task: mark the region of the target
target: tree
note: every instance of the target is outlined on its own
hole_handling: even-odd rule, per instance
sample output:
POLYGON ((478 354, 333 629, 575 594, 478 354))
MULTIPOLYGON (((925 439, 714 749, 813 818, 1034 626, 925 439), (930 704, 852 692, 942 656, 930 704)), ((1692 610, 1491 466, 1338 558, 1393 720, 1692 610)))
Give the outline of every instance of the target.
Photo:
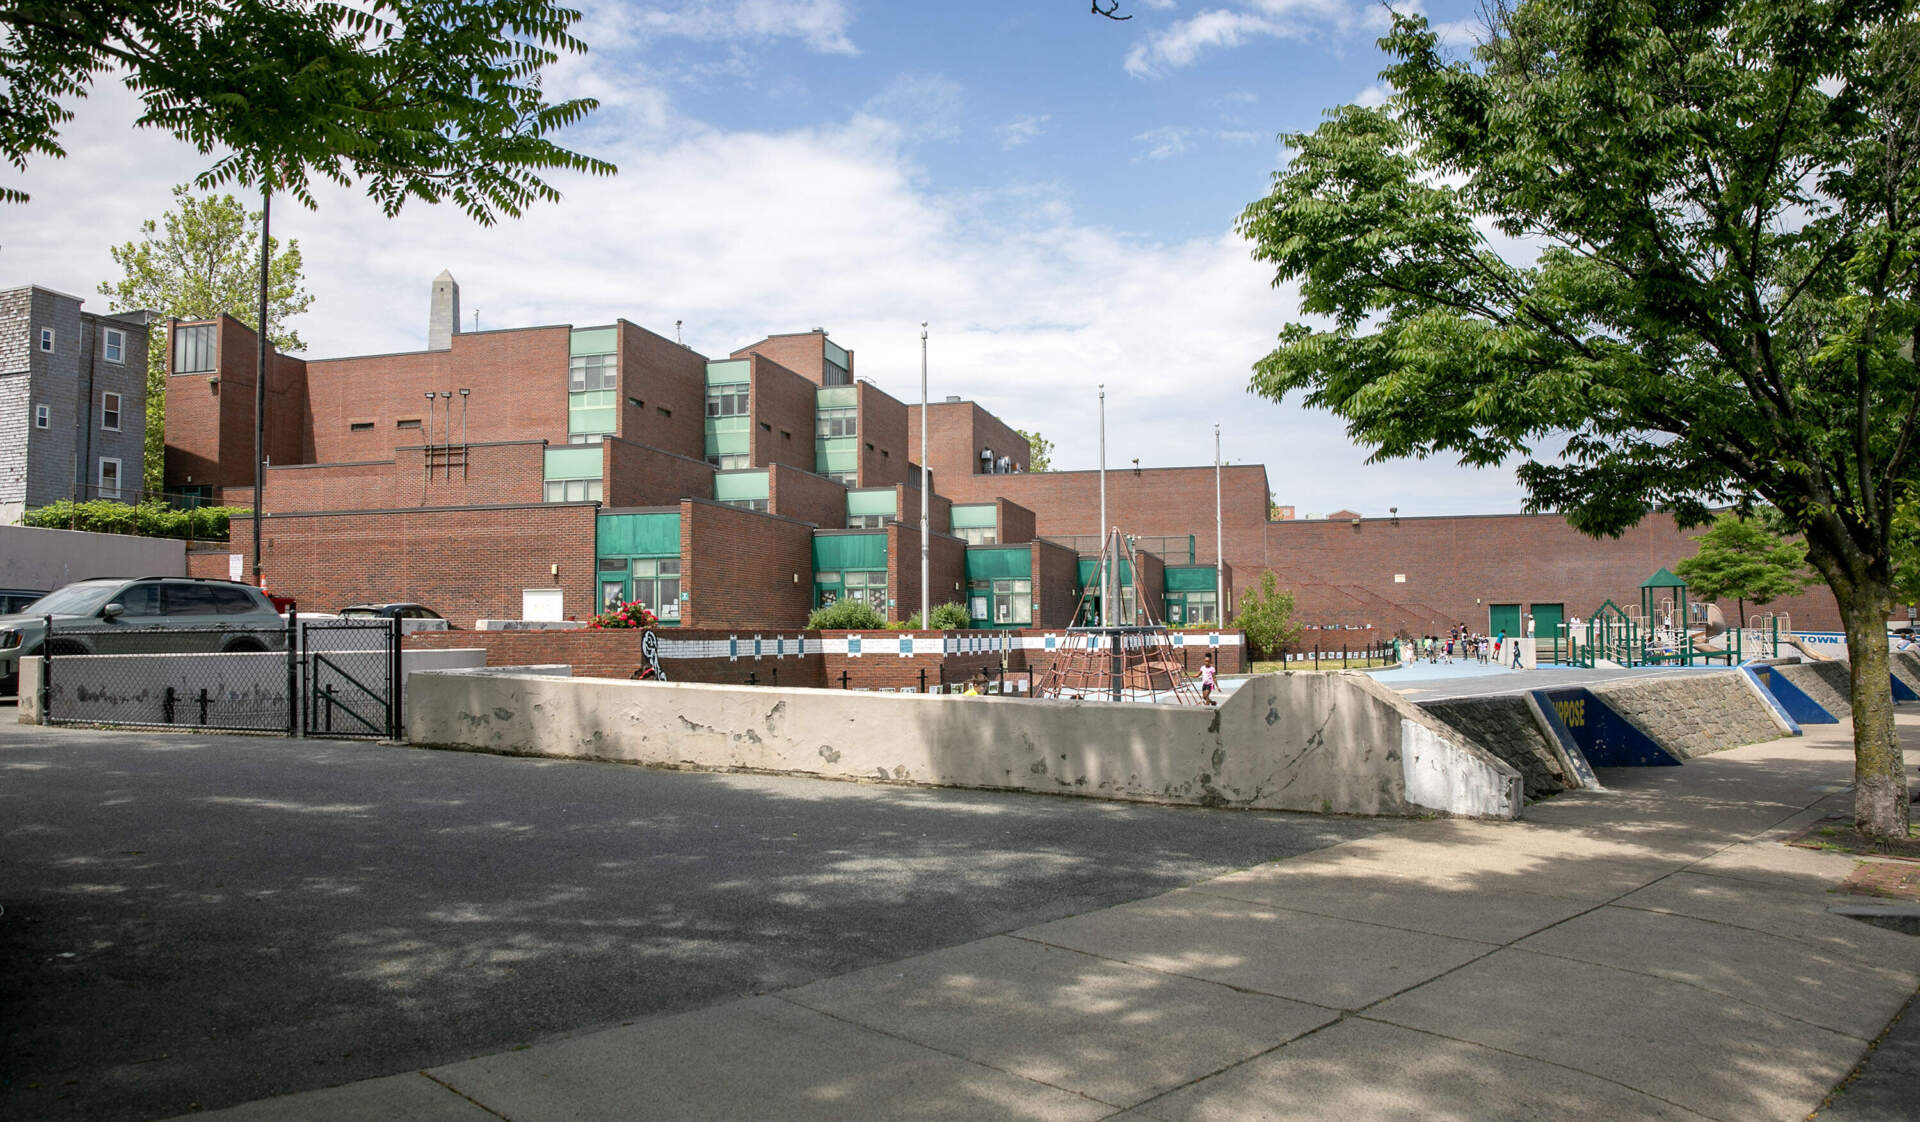
POLYGON ((1920 602, 1920 494, 1909 493, 1896 508, 1894 524, 1894 546, 1892 591, 1894 604, 1912 605, 1920 602))
POLYGON ((1913 355, 1920 317, 1920 37, 1913 0, 1789 0, 1747 5, 1526 0, 1491 7, 1483 43, 1466 58, 1446 58, 1424 18, 1397 15, 1385 40, 1392 100, 1384 107, 1339 106, 1314 132, 1290 137, 1293 159, 1239 223, 1279 282, 1299 280, 1304 315, 1255 368, 1253 390, 1278 400, 1291 392, 1340 415, 1377 458, 1457 454, 1466 465, 1492 466, 1517 456, 1529 511, 1558 511, 1589 535, 1617 535, 1655 509, 1700 526, 1713 506, 1763 501, 1776 507, 1837 599, 1852 655, 1857 825, 1870 836, 1905 838, 1910 820, 1903 764, 1895 734, 1882 623, 1889 596, 1893 506, 1916 478, 1913 448, 1920 391, 1913 355), (1494 232, 1542 247, 1530 265, 1507 259, 1489 239, 1494 232))
MULTIPOLYGON (((196 198, 183 185, 172 189, 176 205, 159 220, 143 222, 140 242, 128 242, 109 250, 123 274, 117 282, 98 286, 116 312, 143 308, 181 319, 208 319, 224 312, 251 324, 257 319, 257 252, 262 214, 248 211, 231 195, 196 198)), ((302 260, 297 239, 280 249, 277 239, 270 239, 269 340, 281 352, 299 352, 305 347, 297 332, 285 326, 289 318, 306 312, 313 299, 301 286, 302 260)), ((155 331, 148 353, 145 490, 158 492, 162 487, 166 339, 155 331)))
POLYGON ((1271 569, 1262 572, 1258 589, 1245 591, 1240 598, 1239 611, 1232 623, 1232 627, 1244 631, 1248 642, 1256 651, 1270 655, 1297 638, 1301 628, 1292 619, 1295 603, 1294 594, 1278 589, 1276 575, 1271 569))
POLYGON ((1785 540, 1768 530, 1760 520, 1728 511, 1717 516, 1708 532, 1692 539, 1701 544, 1697 555, 1676 562, 1673 571, 1688 583, 1690 594, 1701 603, 1735 597, 1739 613, 1733 626, 1744 626, 1746 602, 1764 605, 1780 597, 1795 594, 1816 581, 1806 571, 1806 548, 1803 542, 1785 540))
POLYGON ((1014 431, 1028 442, 1030 450, 1028 470, 1032 472, 1045 472, 1051 470, 1051 454, 1055 445, 1037 431, 1030 431, 1016 428, 1014 431))
MULTIPOLYGON (((408 200, 453 201, 482 225, 559 194, 540 177, 549 168, 610 175, 613 165, 558 147, 547 135, 580 121, 598 105, 591 97, 548 104, 541 86, 541 70, 565 52, 585 52, 585 44, 568 34, 580 14, 547 0, 382 0, 299 2, 284 0, 0 0, 0 156, 22 171, 35 156, 61 157, 60 127, 74 115, 62 102, 84 96, 97 75, 121 71, 145 107, 137 125, 165 129, 216 160, 194 183, 200 188, 260 184, 313 205, 313 175, 345 185, 356 181, 392 215, 408 200)), ((18 189, 0 187, 0 202, 27 200, 18 189)))

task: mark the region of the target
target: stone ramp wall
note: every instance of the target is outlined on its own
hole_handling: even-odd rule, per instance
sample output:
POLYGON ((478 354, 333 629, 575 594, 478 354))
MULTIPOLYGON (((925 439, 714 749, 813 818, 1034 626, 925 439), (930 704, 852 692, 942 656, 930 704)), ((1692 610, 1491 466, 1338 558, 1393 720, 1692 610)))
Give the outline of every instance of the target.
POLYGON ((1784 733, 1764 701, 1757 696, 1742 671, 1688 672, 1589 685, 1590 692, 1620 716, 1679 759, 1685 759, 1780 737, 1784 733))
POLYGON ((1525 797, 1531 802, 1579 786, 1568 774, 1541 729, 1524 694, 1457 698, 1420 703, 1421 707, 1482 748, 1503 760, 1522 775, 1525 797))
POLYGON ((1917 694, 1920 694, 1920 657, 1910 652, 1890 652, 1889 659, 1890 672, 1917 694))
POLYGON ((1811 699, 1839 720, 1849 719, 1851 714, 1851 684, 1849 667, 1842 661, 1792 663, 1776 665, 1772 670, 1800 689, 1811 699))
POLYGON ((409 686, 408 737, 415 744, 703 770, 742 770, 900 783, 1030 791, 1162 803, 1383 815, 1451 814, 1511 818, 1520 814, 1522 784, 1517 772, 1363 673, 1297 672, 1255 676, 1215 708, 583 679, 541 678, 491 671, 418 675, 409 686))

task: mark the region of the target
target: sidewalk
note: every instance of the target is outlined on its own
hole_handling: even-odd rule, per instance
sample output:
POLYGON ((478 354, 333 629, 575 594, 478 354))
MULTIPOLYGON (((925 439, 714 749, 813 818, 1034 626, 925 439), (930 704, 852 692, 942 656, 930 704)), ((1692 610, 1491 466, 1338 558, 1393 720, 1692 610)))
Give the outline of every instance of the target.
MULTIPOLYGON (((1850 807, 1851 750, 1846 724, 1695 760, 1682 767, 1605 773, 1613 791, 1568 794, 1528 809, 1521 823, 1431 820, 1121 907, 1094 912, 772 994, 420 1072, 197 1115, 233 1121, 382 1118, 534 1122, 562 1119, 1386 1119, 1804 1119, 1920 986, 1920 939, 1828 914, 1829 895, 1858 859, 1780 845, 1787 832, 1850 807)), ((1920 745, 1920 714, 1901 713, 1911 765, 1920 745)))

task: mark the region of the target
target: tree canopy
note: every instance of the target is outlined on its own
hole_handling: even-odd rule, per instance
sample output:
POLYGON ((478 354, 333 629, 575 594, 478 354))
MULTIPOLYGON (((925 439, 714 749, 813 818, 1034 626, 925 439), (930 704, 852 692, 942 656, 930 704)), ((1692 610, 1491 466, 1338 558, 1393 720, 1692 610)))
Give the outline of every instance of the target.
MULTIPOLYGON (((563 52, 585 52, 586 45, 569 33, 580 13, 546 0, 219 0, 0 0, 0 157, 23 171, 35 157, 61 157, 60 130, 75 114, 64 102, 83 97, 96 79, 120 74, 144 104, 139 126, 164 129, 216 159, 195 186, 265 185, 313 205, 313 181, 358 182, 391 216, 410 199, 454 202, 483 225, 521 212, 531 202, 559 197, 540 175, 555 168, 610 175, 612 164, 559 147, 548 135, 581 120, 598 105, 591 97, 547 102, 540 73, 563 52)), ((19 190, 0 186, 0 202, 26 201, 19 190)))
MULTIPOLYGON (((1677 561, 1673 571, 1687 582, 1690 594, 1698 603, 1730 598, 1738 600, 1740 615, 1744 617, 1746 602, 1763 605, 1800 591, 1814 580, 1807 572, 1805 543, 1784 539, 1769 530, 1759 517, 1746 517, 1730 510, 1717 516, 1708 532, 1693 539, 1701 545, 1697 555, 1677 561)), ((1734 626, 1744 626, 1744 618, 1733 620, 1734 626)))
POLYGON ((1237 614, 1230 625, 1244 632, 1248 643, 1256 650, 1270 657, 1298 638, 1301 628, 1293 619, 1295 597, 1292 592, 1279 590, 1276 574, 1270 569, 1262 572, 1259 585, 1242 593, 1237 614))
POLYGON ((1032 431, 1016 428, 1014 431, 1029 442, 1030 452, 1028 470, 1034 472, 1045 472, 1051 470, 1051 455, 1054 448, 1053 442, 1046 438, 1036 430, 1032 431))
POLYGON ((1588 534, 1618 534, 1655 509, 1699 525, 1713 506, 1764 502, 1777 508, 1838 600, 1854 659, 1857 810, 1863 831, 1905 837, 1908 810, 1880 636, 1890 585, 1892 511, 1913 485, 1920 384, 1913 357, 1920 317, 1920 26, 1911 0, 1746 0, 1680 5, 1644 0, 1529 0, 1491 6, 1483 43, 1464 58, 1449 55, 1423 17, 1396 15, 1387 38, 1389 105, 1337 107, 1315 131, 1287 138, 1294 154, 1266 197, 1245 210, 1240 226, 1281 282, 1299 281, 1304 316, 1255 367, 1253 389, 1276 399, 1294 393, 1347 419, 1351 435, 1383 457, 1456 455, 1467 465, 1497 465, 1517 456, 1529 510, 1559 512, 1588 534))
MULTIPOLYGON (((175 204, 158 222, 150 219, 141 224, 142 239, 109 249, 122 274, 119 280, 98 286, 114 311, 145 309, 181 319, 208 319, 224 312, 252 325, 258 316, 258 250, 262 214, 248 211, 232 195, 196 197, 184 185, 173 188, 175 204)), ((269 341, 281 352, 299 352, 305 347, 297 332, 287 326, 289 318, 306 312, 313 299, 302 286, 302 258, 297 239, 285 243, 269 238, 269 341)), ((158 326, 151 331, 148 358, 145 490, 160 491, 163 468, 166 337, 158 326)))

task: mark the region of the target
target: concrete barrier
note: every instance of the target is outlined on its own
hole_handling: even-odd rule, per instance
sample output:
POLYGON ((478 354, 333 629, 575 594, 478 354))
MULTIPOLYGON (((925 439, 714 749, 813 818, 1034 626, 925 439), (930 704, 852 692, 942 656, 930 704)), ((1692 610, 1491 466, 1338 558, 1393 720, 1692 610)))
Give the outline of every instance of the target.
POLYGON ((1779 737, 1783 732, 1768 707, 1750 690, 1743 672, 1736 670, 1708 672, 1698 671, 1596 684, 1591 690, 1612 710, 1681 760, 1779 737))
POLYGON ((1846 663, 1829 661, 1780 664, 1773 667, 1774 672, 1805 694, 1815 703, 1838 719, 1851 719, 1851 688, 1850 669, 1846 663))
POLYGON ((1527 696, 1510 694, 1453 698, 1419 703, 1420 707, 1460 733, 1463 737, 1504 761, 1522 776, 1525 797, 1531 801, 1585 785, 1561 745, 1551 740, 1537 721, 1527 696))
POLYGON ((492 671, 423 674, 414 679, 407 713, 408 739, 415 744, 703 770, 741 770, 928 785, 1023 790, 1147 802, 1382 815, 1519 816, 1522 782, 1516 771, 1363 673, 1295 671, 1251 678, 1217 708, 1033 700, 525 676, 492 671))
MULTIPOLYGON (((1747 668, 1761 687, 1767 690, 1789 716, 1799 724, 1820 724, 1837 723, 1839 717, 1786 672, 1788 667, 1772 665, 1754 665, 1747 668)), ((1824 695, 1832 691, 1816 676, 1809 675, 1815 688, 1824 695)))

